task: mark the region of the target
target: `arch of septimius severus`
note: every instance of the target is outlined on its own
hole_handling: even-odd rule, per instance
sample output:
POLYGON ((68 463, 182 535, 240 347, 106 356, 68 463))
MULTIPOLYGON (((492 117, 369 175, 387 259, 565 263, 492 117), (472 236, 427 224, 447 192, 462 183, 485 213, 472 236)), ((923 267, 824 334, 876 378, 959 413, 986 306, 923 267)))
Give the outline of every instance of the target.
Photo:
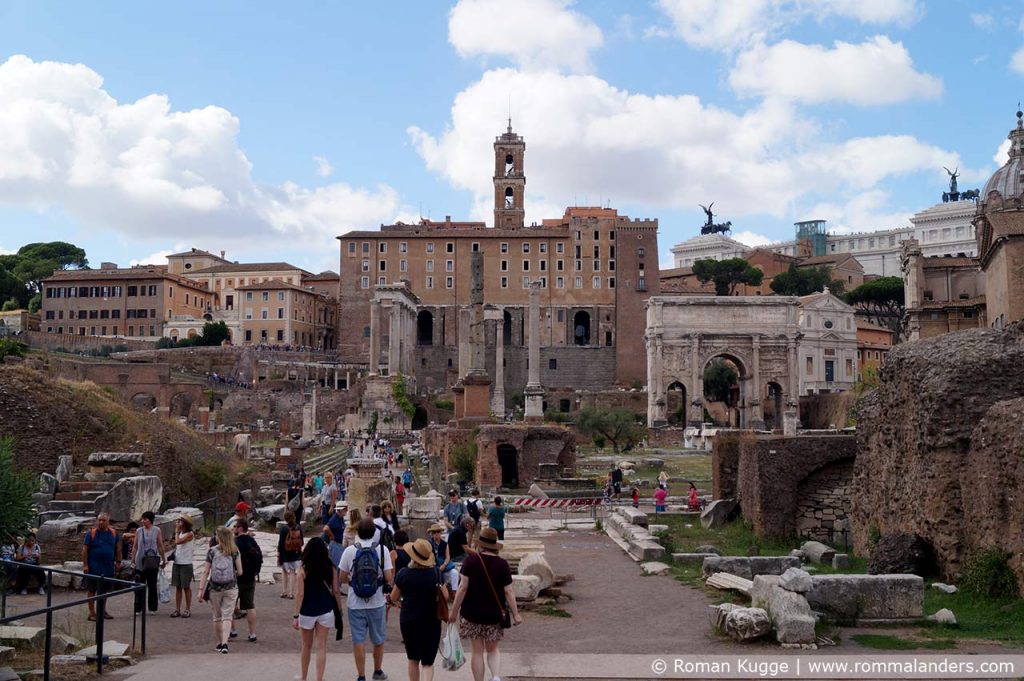
POLYGON ((798 382, 797 351, 800 334, 798 298, 792 297, 744 297, 712 296, 677 297, 657 296, 647 302, 646 340, 648 376, 648 426, 665 425, 669 389, 682 392, 682 405, 688 425, 699 425, 704 419, 704 370, 713 359, 720 357, 730 360, 739 372, 739 427, 761 429, 765 427, 765 406, 772 406, 773 423, 776 428, 786 421, 788 430, 795 427, 798 382), (784 407, 785 418, 779 418, 784 407))

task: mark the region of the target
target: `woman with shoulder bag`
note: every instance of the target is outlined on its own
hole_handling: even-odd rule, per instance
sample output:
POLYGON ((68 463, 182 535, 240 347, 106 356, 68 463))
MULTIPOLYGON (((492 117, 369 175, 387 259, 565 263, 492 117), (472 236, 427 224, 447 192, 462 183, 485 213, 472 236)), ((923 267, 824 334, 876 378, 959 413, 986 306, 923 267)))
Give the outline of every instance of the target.
POLYGON ((132 560, 140 576, 140 581, 146 584, 146 595, 141 591, 136 591, 135 606, 135 613, 140 615, 145 605, 144 601, 148 599, 148 609, 150 613, 156 613, 158 605, 157 580, 158 574, 165 564, 164 555, 164 545, 161 530, 154 526, 155 514, 148 510, 141 516, 141 527, 137 528, 133 549, 132 560))
POLYGON ((450 624, 459 621, 461 634, 472 641, 471 667, 475 681, 484 681, 485 658, 492 678, 500 678, 500 652, 498 646, 503 637, 503 629, 522 623, 512 587, 512 574, 508 563, 499 556, 501 545, 493 528, 488 527, 481 530, 478 540, 478 551, 468 555, 462 564, 460 584, 449 617, 450 624))
POLYGON ((430 543, 425 538, 404 544, 404 550, 410 559, 410 565, 397 573, 388 604, 400 607, 400 628, 407 653, 409 681, 432 681, 435 661, 441 637, 441 615, 447 612, 448 593, 438 570, 430 543))

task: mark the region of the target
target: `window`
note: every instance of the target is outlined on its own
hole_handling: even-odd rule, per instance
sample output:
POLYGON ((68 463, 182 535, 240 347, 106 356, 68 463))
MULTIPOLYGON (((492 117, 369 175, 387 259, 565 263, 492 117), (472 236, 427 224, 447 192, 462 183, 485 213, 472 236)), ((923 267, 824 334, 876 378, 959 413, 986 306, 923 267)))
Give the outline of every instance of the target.
POLYGON ((284 330, 282 329, 278 329, 277 332, 277 341, 282 342, 284 341, 284 330))
MULTIPOLYGON (((127 288, 127 295, 130 296, 136 296, 137 294, 137 287, 130 284, 127 288)), ((73 289, 72 287, 71 291, 75 291, 74 287, 73 289)))
POLYGON ((151 296, 156 296, 157 294, 157 286, 155 285, 151 285, 150 287, 149 285, 149 290, 148 295, 151 296))
POLYGON ((593 235, 593 239, 595 240, 599 240, 600 238, 599 230, 594 230, 593 235))
POLYGON ((452 289, 453 287, 453 277, 449 276, 447 277, 446 278, 446 288, 448 289, 452 289))
POLYGON ((371 334, 371 327, 369 326, 364 326, 363 333, 363 337, 366 338, 370 338, 371 334))
POLYGON ((446 245, 446 252, 449 253, 454 253, 455 251, 455 246, 454 242, 447 242, 446 245))
POLYGON ((609 233, 609 240, 615 241, 615 232, 614 230, 610 230, 609 233))
POLYGON ((530 271, 530 261, 528 260, 523 260, 522 263, 522 271, 526 272, 530 271))
POLYGON ((387 252, 387 243, 385 242, 380 242, 379 245, 379 253, 384 254, 387 252))
POLYGON ((806 359, 805 374, 809 375, 813 374, 813 357, 808 356, 806 359))
POLYGON ((594 260, 593 263, 593 271, 597 272, 601 270, 600 264, 600 260, 594 260))
POLYGON ((351 257, 352 256, 356 253, 356 246, 355 242, 348 242, 348 253, 351 257))
POLYGON ((429 272, 433 272, 434 270, 434 261, 432 260, 427 260, 426 263, 426 271, 429 272))
POLYGON ((846 374, 848 377, 853 375, 853 366, 852 359, 846 359, 845 363, 846 369, 846 374))
POLYGON ((522 278, 522 286, 524 289, 528 289, 530 284, 530 279, 527 275, 522 278))
POLYGON ((556 271, 564 271, 564 260, 558 259, 560 260, 556 260, 556 271))
POLYGON ((500 279, 500 286, 503 290, 508 288, 508 277, 503 275, 500 279))
POLYGON ((642 292, 647 291, 646 283, 646 279, 642 276, 638 277, 636 290, 642 292))
POLYGON ((581 271, 582 269, 582 260, 575 260, 574 263, 574 270, 577 271, 581 271))
POLYGON ((557 359, 555 358, 549 358, 548 365, 548 369, 551 370, 557 370, 557 359))
POLYGON ((564 242, 560 242, 556 243, 556 253, 560 254, 564 254, 565 246, 564 242))
POLYGON ((472 253, 473 252, 479 252, 480 250, 480 246, 479 242, 473 242, 471 246, 472 253))
POLYGON ((261 316, 260 318, 264 320, 268 319, 268 310, 264 307, 261 311, 261 316))
POLYGON ((252 331, 247 329, 246 331, 245 329, 245 341, 247 342, 251 342, 252 340, 252 331))
POLYGON ((407 253, 408 248, 407 246, 407 242, 400 242, 399 245, 399 252, 405 254, 403 253, 407 253))
POLYGON ((576 245, 575 248, 575 258, 578 259, 582 258, 582 250, 580 245, 576 245))
POLYGON ((540 271, 547 271, 547 262, 546 260, 542 260, 540 261, 539 262, 539 267, 540 271))
POLYGON ((386 277, 382 276, 381 276, 379 277, 378 278, 378 286, 382 286, 386 285, 386 277))
POLYGON ((608 280, 608 288, 613 289, 616 287, 615 277, 609 277, 608 280))
POLYGON ((509 244, 506 242, 502 242, 500 245, 500 252, 503 254, 508 253, 509 248, 509 244))
POLYGON ((527 241, 522 244, 522 251, 525 255, 526 254, 530 253, 530 245, 527 241))
POLYGON ((427 242, 426 245, 426 253, 433 253, 434 251, 434 243, 432 242, 427 242))
POLYGON ((269 292, 264 291, 263 293, 262 291, 262 300, 266 302, 267 301, 269 301, 269 292))
POLYGON ((601 277, 595 275, 592 279, 592 288, 596 289, 600 289, 601 287, 601 277))
POLYGON ((453 272, 454 270, 454 261, 452 260, 446 260, 446 272, 453 272))
MULTIPOLYGON (((559 276, 557 277, 556 278, 556 288, 559 289, 564 289, 564 277, 560 276, 559 276)), ((561 310, 559 313, 561 317, 561 310)))
POLYGON ((611 271, 615 271, 615 261, 611 259, 608 263, 608 270, 611 271))
POLYGON ((427 276, 426 279, 426 288, 431 289, 435 288, 434 287, 434 278, 431 276, 427 276))
POLYGON ((539 280, 540 284, 540 288, 542 288, 546 289, 547 287, 547 278, 545 277, 540 277, 539 280))
POLYGON ((577 230, 575 233, 575 238, 577 241, 582 239, 582 234, 580 230, 577 230))
POLYGON ((285 294, 283 291, 279 291, 278 294, 278 301, 282 303, 285 299, 285 294))
POLYGON ((582 287, 582 277, 578 276, 576 276, 574 280, 574 288, 579 289, 583 288, 582 287))
POLYGON ((361 278, 361 288, 364 289, 369 289, 370 285, 369 284, 369 278, 368 276, 364 276, 362 277, 361 278))
POLYGON ((541 253, 545 253, 549 252, 547 247, 549 245, 545 242, 541 242, 539 245, 539 252, 541 253))
POLYGON ((400 260, 400 272, 406 272, 407 270, 407 260, 402 259, 404 260, 400 260))
POLYGON ((277 308, 277 318, 279 319, 283 319, 285 318, 284 311, 285 313, 284 308, 277 308))
POLYGON ((593 257, 596 259, 600 257, 600 246, 596 245, 593 248, 593 257))
POLYGON ((173 298, 174 288, 172 287, 168 287, 168 296, 169 298, 173 298))
MULTIPOLYGON (((111 318, 114 319, 120 319, 120 310, 116 309, 111 311, 111 318)), ((117 334, 116 330, 114 333, 117 334)))
POLYGON ((387 266, 387 261, 383 260, 379 260, 379 271, 383 272, 387 270, 386 264, 387 266))
POLYGON ((645 257, 645 248, 641 247, 637 249, 637 257, 645 257))
POLYGON ((501 260, 500 263, 500 270, 503 271, 508 271, 508 260, 501 260))

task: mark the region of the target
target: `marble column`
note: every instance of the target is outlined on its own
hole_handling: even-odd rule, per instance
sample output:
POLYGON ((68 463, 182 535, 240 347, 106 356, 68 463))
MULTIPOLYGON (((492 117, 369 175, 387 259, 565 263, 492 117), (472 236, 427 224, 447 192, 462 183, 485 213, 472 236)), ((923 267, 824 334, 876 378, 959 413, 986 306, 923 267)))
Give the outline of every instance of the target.
POLYGON ((373 376, 377 376, 379 371, 380 332, 380 322, 381 306, 379 300, 372 300, 370 307, 370 355, 369 360, 370 366, 369 375, 373 376))
POLYGON ((689 425, 699 427, 703 421, 703 378, 699 355, 700 340, 698 334, 691 337, 691 384, 688 397, 691 403, 687 413, 691 413, 689 425))
POLYGON ((500 418, 504 416, 505 412, 504 377, 504 313, 500 311, 495 321, 495 357, 494 384, 491 409, 492 413, 500 418))
POLYGON ((543 422, 543 399, 545 392, 540 381, 540 307, 539 303, 540 291, 540 282, 534 282, 530 284, 529 299, 529 317, 528 382, 524 391, 525 399, 525 420, 529 422, 543 422))
POLYGON ((392 376, 401 372, 400 363, 400 359, 401 335, 402 331, 401 322, 401 307, 393 301, 390 308, 389 356, 388 354, 388 375, 392 376))
POLYGON ((762 404, 763 396, 763 389, 760 372, 760 341, 759 337, 755 335, 752 339, 752 379, 753 383, 750 397, 747 402, 750 406, 749 417, 749 427, 757 430, 761 430, 765 427, 762 404))

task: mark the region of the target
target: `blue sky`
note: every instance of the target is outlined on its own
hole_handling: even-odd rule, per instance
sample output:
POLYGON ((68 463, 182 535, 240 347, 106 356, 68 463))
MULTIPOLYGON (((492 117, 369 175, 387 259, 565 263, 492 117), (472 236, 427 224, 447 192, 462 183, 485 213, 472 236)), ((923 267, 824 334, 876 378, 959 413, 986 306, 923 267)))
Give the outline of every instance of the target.
POLYGON ((85 246, 92 263, 144 261, 192 245, 243 260, 287 260, 316 271, 338 267, 334 235, 421 216, 490 220, 491 144, 510 108, 515 129, 526 138, 527 220, 560 215, 566 205, 610 204, 629 216, 660 218, 662 262, 672 245, 698 232, 704 216, 697 204, 715 201, 716 212, 748 243, 789 238, 794 220, 824 217, 836 231, 904 226, 908 216, 937 202, 947 182, 942 165, 961 167, 960 188, 983 186, 1013 120, 1024 77, 1022 3, 906 0, 550 0, 360 3, 105 3, 102 11, 88 4, 6 0, 0 8, 0 248, 12 251, 28 241, 63 239, 85 246))

